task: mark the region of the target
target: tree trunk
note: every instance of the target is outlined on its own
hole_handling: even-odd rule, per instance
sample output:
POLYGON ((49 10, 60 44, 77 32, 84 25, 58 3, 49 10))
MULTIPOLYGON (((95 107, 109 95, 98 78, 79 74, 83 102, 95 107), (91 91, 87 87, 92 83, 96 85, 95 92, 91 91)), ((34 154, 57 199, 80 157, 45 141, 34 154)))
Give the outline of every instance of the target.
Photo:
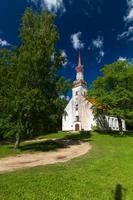
POLYGON ((16 140, 15 145, 15 149, 19 149, 20 141, 21 139, 20 134, 16 134, 16 140))
POLYGON ((120 134, 123 135, 124 134, 122 124, 121 117, 119 116, 117 116, 118 121, 119 129, 120 134))
POLYGON ((23 130, 22 121, 22 113, 20 110, 19 115, 18 124, 17 124, 19 128, 18 132, 16 134, 16 140, 15 145, 15 149, 19 149, 20 142, 21 138, 22 130, 23 130))

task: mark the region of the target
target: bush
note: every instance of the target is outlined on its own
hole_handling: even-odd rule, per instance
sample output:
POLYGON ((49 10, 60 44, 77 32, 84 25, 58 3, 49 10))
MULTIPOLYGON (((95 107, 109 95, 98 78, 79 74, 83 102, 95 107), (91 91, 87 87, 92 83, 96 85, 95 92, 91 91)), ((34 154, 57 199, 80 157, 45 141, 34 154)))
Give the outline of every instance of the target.
POLYGON ((81 139, 83 137, 90 137, 91 136, 91 132, 89 131, 85 131, 87 130, 82 129, 80 132, 81 139))

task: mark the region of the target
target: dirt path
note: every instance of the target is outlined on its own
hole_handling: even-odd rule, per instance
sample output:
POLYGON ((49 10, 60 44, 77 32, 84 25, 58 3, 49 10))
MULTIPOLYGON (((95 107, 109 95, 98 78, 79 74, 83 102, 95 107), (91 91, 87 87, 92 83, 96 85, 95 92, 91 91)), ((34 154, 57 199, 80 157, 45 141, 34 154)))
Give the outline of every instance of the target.
POLYGON ((61 149, 56 150, 58 151, 45 152, 33 153, 17 155, 18 156, 12 156, 1 159, 0 160, 0 173, 3 173, 16 170, 19 169, 29 168, 37 166, 52 164, 60 162, 66 162, 74 158, 78 157, 87 153, 91 148, 90 144, 88 142, 84 142, 77 145, 70 145, 69 147, 61 149))

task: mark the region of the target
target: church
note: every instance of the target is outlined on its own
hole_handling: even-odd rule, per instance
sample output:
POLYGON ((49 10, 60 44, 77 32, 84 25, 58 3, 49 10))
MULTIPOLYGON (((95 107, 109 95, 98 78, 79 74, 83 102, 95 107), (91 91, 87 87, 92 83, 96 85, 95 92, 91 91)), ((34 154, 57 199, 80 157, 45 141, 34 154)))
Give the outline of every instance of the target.
MULTIPOLYGON (((83 66, 81 63, 81 58, 80 53, 79 51, 78 61, 78 65, 76 68, 76 81, 73 82, 72 93, 72 97, 65 109, 64 112, 62 119, 62 130, 65 131, 79 131, 83 130, 88 131, 92 130, 95 126, 99 127, 100 129, 116 131, 119 131, 119 125, 117 117, 109 116, 99 116, 97 119, 95 116, 92 109, 93 103, 89 101, 86 99, 87 91, 87 84, 85 80, 84 79, 84 73, 83 66)), ((121 119, 122 123, 122 127, 125 132, 126 129, 125 120, 123 119, 121 119)))

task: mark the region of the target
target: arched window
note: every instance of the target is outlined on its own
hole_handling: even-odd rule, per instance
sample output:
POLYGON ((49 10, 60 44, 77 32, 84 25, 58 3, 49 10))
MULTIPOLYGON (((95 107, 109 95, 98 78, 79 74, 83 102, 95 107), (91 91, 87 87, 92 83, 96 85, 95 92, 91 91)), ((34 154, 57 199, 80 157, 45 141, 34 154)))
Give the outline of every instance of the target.
POLYGON ((68 114, 65 110, 64 115, 64 117, 65 121, 66 121, 68 114))
POLYGON ((76 104, 76 108, 75 108, 77 112, 78 110, 78 104, 76 104))

